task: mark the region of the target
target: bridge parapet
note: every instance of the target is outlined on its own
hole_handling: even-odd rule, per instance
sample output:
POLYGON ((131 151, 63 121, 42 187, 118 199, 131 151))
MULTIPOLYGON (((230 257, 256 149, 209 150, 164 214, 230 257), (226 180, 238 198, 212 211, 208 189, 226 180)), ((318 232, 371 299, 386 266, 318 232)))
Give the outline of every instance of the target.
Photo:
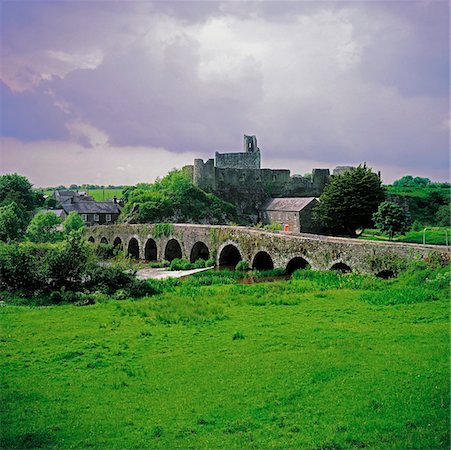
POLYGON ((449 257, 448 249, 442 246, 391 242, 369 241, 320 235, 305 234, 295 235, 244 227, 189 224, 170 224, 162 235, 161 229, 151 224, 118 224, 90 227, 85 230, 85 235, 96 242, 105 241, 111 244, 122 244, 124 250, 141 259, 156 260, 171 259, 178 257, 194 260, 198 258, 215 258, 218 265, 230 262, 234 266, 236 258, 247 260, 250 266, 257 267, 262 265, 285 268, 295 259, 301 264, 308 264, 314 269, 329 269, 334 266, 342 268, 346 267, 356 272, 378 273, 385 270, 393 271, 401 259, 416 260, 425 258, 432 252, 437 252, 445 258, 449 257))

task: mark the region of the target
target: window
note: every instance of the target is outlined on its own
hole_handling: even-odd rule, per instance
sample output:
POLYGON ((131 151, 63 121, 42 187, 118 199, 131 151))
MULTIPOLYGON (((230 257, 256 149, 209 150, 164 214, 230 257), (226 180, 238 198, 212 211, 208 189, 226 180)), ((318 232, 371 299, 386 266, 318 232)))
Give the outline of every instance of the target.
POLYGON ((111 222, 111 214, 106 214, 105 219, 107 223, 110 222, 111 222))
POLYGON ((88 220, 87 214, 81 214, 81 217, 84 222, 87 222, 88 220))
POLYGON ((98 214, 94 214, 94 222, 99 222, 99 215, 98 214))

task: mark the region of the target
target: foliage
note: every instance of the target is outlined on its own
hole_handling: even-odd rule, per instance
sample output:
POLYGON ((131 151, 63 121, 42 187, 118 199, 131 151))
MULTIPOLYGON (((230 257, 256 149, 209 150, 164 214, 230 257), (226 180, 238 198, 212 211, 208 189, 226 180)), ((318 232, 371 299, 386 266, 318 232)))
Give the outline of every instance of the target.
POLYGON ((170 236, 173 232, 173 225, 169 223, 157 223, 153 225, 152 233, 154 237, 158 238, 159 237, 166 236, 166 237, 170 236))
POLYGON ((45 264, 50 288, 57 289, 64 287, 68 289, 78 288, 86 278, 93 265, 93 259, 92 250, 84 238, 81 230, 77 230, 71 232, 59 247, 54 248, 46 255, 45 264))
POLYGON ((392 186, 401 187, 426 187, 430 185, 432 181, 428 178, 416 177, 415 178, 410 175, 406 175, 399 179, 394 181, 392 186))
POLYGON ((124 190, 123 195, 126 202, 123 212, 125 220, 140 223, 164 222, 215 223, 227 223, 236 217, 235 206, 221 200, 212 194, 204 192, 193 184, 188 172, 184 170, 174 170, 162 179, 157 181, 153 184, 139 184, 124 190))
POLYGON ((241 271, 249 270, 249 265, 247 261, 245 260, 240 260, 237 264, 235 268, 236 270, 241 271))
POLYGON ((85 284, 86 288, 92 291, 99 291, 106 294, 113 294, 120 290, 122 291, 124 298, 149 296, 160 292, 156 285, 144 280, 139 280, 131 273, 125 272, 119 267, 115 265, 108 266, 95 266, 89 273, 87 282, 85 284))
POLYGON ((424 226, 444 226, 449 225, 450 191, 449 186, 437 187, 438 183, 434 183, 427 187, 405 187, 387 186, 387 191, 389 196, 389 200, 394 201, 401 204, 407 206, 409 215, 412 222, 416 221, 420 223, 424 226))
POLYGON ((25 208, 26 211, 31 211, 37 207, 42 205, 44 200, 42 194, 39 192, 34 192, 32 189, 32 185, 26 177, 13 173, 13 174, 0 175, 0 206, 8 205, 9 203, 14 202, 25 208))
POLYGON ((69 213, 64 222, 64 230, 66 234, 70 233, 70 232, 75 230, 84 229, 84 223, 82 219, 79 214, 75 211, 73 211, 69 213))
POLYGON ((372 214, 376 211, 379 204, 384 200, 385 194, 380 180, 377 175, 364 165, 360 165, 356 168, 333 177, 331 182, 325 189, 320 198, 320 203, 314 208, 314 218, 333 233, 355 236, 357 229, 363 229, 371 225, 372 214))
POLYGON ((419 220, 415 220, 412 224, 411 226, 411 230, 417 232, 422 230, 423 229, 423 225, 422 224, 419 220))
POLYGON ((19 206, 16 202, 12 202, 0 207, 0 241, 6 242, 12 240, 18 239, 22 237, 25 230, 27 221, 25 217, 25 212, 23 208, 19 206))
POLYGON ((451 224, 451 203, 447 203, 449 204, 442 205, 438 208, 436 213, 435 216, 435 223, 439 226, 448 226, 448 228, 451 224))
POLYGON ((407 217, 403 209, 397 203, 385 201, 380 204, 377 211, 373 215, 374 226, 382 233, 387 233, 390 239, 392 239, 396 233, 404 234, 409 229, 408 224, 407 217))
POLYGON ((113 258, 115 255, 115 249, 112 244, 100 243, 96 243, 98 244, 93 244, 95 249, 95 253, 98 258, 104 260, 113 258))
POLYGON ((176 258, 171 261, 170 266, 170 270, 183 270, 198 269, 208 267, 215 264, 213 260, 205 260, 201 258, 197 259, 195 262, 191 262, 186 259, 176 258))
POLYGON ((284 228, 283 227, 280 223, 272 223, 274 224, 265 225, 262 227, 266 230, 273 231, 280 231, 284 228))
POLYGON ((52 212, 38 212, 33 218, 27 228, 26 233, 26 237, 32 242, 56 242, 62 239, 62 233, 58 230, 58 226, 61 224, 61 220, 52 212))

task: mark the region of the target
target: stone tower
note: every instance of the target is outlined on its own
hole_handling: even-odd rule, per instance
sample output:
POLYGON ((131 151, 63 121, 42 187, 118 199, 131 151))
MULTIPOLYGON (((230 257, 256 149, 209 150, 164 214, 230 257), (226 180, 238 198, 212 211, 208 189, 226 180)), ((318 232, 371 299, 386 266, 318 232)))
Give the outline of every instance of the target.
POLYGON ((257 140, 255 135, 244 135, 243 144, 243 148, 244 152, 249 153, 254 153, 258 151, 259 151, 259 149, 257 145, 257 140))

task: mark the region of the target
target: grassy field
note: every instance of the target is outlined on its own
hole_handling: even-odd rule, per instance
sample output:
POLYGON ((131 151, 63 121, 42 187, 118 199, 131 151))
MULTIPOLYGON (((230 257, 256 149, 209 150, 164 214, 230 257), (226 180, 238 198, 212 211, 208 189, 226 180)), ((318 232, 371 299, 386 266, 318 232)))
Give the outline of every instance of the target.
MULTIPOLYGON (((442 245, 446 245, 446 232, 448 239, 448 244, 451 244, 451 227, 427 227, 425 235, 425 244, 442 245)), ((416 243, 423 244, 423 231, 410 231, 403 235, 394 236, 394 241, 416 243)), ((367 229, 358 239, 371 240, 389 240, 388 235, 381 235, 378 230, 372 229, 367 229)))
POLYGON ((402 186, 400 187, 396 186, 388 185, 385 186, 387 194, 399 195, 403 196, 412 197, 426 198, 433 192, 437 193, 449 199, 451 192, 451 188, 447 187, 440 187, 442 188, 434 187, 408 187, 402 186))
POLYGON ((116 301, 105 298, 93 306, 63 305, 43 308, 3 305, 1 311, 2 343, 1 448, 279 448, 336 449, 366 448, 389 449, 449 449, 449 312, 446 270, 413 272, 395 280, 305 271, 291 281, 242 285, 224 275, 203 273, 184 282, 169 282, 162 294, 146 299, 116 301))
MULTIPOLYGON (((119 200, 121 198, 123 189, 110 189, 104 188, 106 189, 88 189, 87 191, 90 196, 92 196, 95 201, 103 201, 108 199, 112 199, 115 195, 119 200)), ((52 195, 54 191, 55 190, 44 190, 44 195, 52 195)))

